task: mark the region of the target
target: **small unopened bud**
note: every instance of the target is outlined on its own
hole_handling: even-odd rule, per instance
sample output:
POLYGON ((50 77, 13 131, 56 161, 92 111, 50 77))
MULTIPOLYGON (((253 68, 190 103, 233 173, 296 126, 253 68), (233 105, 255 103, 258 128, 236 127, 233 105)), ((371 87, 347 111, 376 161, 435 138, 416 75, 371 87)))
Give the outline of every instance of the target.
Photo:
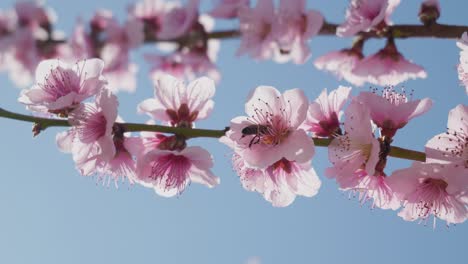
POLYGON ((419 18, 422 23, 427 26, 434 24, 440 16, 440 8, 439 1, 437 0, 425 0, 421 5, 419 13, 419 18))
POLYGON ((40 134, 41 130, 42 132, 42 127, 40 123, 34 123, 32 130, 33 134, 33 137, 35 137, 40 134))

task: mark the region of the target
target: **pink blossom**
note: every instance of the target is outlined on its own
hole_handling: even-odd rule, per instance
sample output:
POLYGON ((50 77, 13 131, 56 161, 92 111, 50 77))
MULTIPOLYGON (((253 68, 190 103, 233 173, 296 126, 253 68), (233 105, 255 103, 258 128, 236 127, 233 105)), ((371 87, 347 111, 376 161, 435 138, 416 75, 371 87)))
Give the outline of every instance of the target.
POLYGON ((355 175, 359 177, 359 183, 355 188, 346 189, 358 194, 359 201, 363 204, 371 200, 372 200, 371 208, 389 209, 396 210, 401 206, 399 199, 396 197, 395 193, 388 183, 389 178, 384 175, 380 175, 377 173, 373 175, 369 175, 363 170, 359 170, 355 172, 355 175))
POLYGON ((129 14, 132 20, 141 20, 144 24, 144 32, 146 36, 154 38, 157 37, 161 29, 162 20, 164 16, 170 9, 174 7, 171 3, 163 0, 144 0, 136 3, 130 6, 129 10, 129 14))
POLYGON ((108 87, 113 92, 123 91, 130 92, 134 92, 136 89, 136 75, 138 71, 138 66, 135 64, 130 62, 129 50, 124 50, 120 44, 116 43, 107 43, 101 51, 101 57, 104 61, 106 63, 106 67, 104 69, 104 74, 109 83, 108 87))
POLYGON ((194 121, 207 118, 213 108, 214 104, 212 98, 215 92, 214 82, 208 78, 204 77, 195 80, 191 82, 186 86, 183 82, 172 76, 168 75, 164 75, 155 81, 154 98, 145 100, 138 105, 139 112, 145 112, 155 119, 168 122, 173 126, 182 127, 192 127, 194 121))
POLYGON ((211 171, 213 164, 212 158, 208 151, 200 147, 188 147, 180 151, 163 150, 157 149, 149 152, 140 157, 137 157, 137 178, 143 185, 152 187, 160 196, 170 197, 182 193, 186 187, 191 182, 196 182, 207 186, 211 188, 219 184, 219 178, 214 175, 211 171))
POLYGON ((458 75, 459 79, 461 82, 465 87, 466 94, 468 94, 468 33, 464 32, 461 38, 457 43, 458 47, 461 49, 460 54, 460 62, 458 66, 458 75))
POLYGON ((98 93, 103 88, 106 83, 102 74, 104 64, 102 60, 98 59, 92 59, 80 61, 73 65, 67 65, 58 60, 55 59, 42 61, 38 66, 36 72, 36 83, 30 90, 23 90, 19 99, 20 102, 26 105, 30 109, 36 111, 47 112, 65 116, 72 110, 78 106, 82 101, 98 93))
POLYGON ((97 12, 92 23, 100 25, 100 31, 106 34, 107 38, 104 46, 100 50, 100 57, 105 61, 106 65, 104 72, 109 82, 109 87, 114 93, 121 89, 132 93, 136 88, 136 80, 135 75, 137 71, 137 65, 130 63, 129 54, 130 49, 137 47, 142 43, 144 38, 143 33, 143 25, 140 21, 134 20, 128 22, 123 26, 119 25, 110 12, 103 10, 104 11, 97 12))
MULTIPOLYGON (((161 150, 182 151, 186 146, 186 140, 182 137, 175 135, 171 136, 167 136, 163 134, 154 132, 144 132, 140 132, 140 137, 131 137, 126 139, 124 143, 125 147, 133 156, 137 157, 141 157, 145 154, 153 150, 159 149, 161 150)), ((150 120, 147 124, 154 124, 154 120, 150 120)))
POLYGON ((236 18, 238 15, 239 9, 245 6, 249 6, 249 4, 250 0, 216 0, 214 1, 216 6, 209 13, 210 15, 216 18, 224 18, 229 19, 236 18))
POLYGON ((17 15, 18 20, 18 24, 22 27, 42 27, 46 29, 56 20, 55 18, 56 16, 53 10, 44 8, 40 1, 20 1, 15 4, 15 11, 17 15))
POLYGON ((290 205, 295 199, 297 195, 311 197, 316 195, 321 185, 321 182, 314 170, 311 166, 310 162, 300 163, 289 161, 284 158, 274 163, 265 169, 257 169, 249 167, 239 155, 233 154, 233 166, 240 178, 243 186, 246 190, 260 192, 265 199, 277 207, 284 207, 290 205))
POLYGON ((425 147, 427 156, 426 160, 427 162, 448 163, 456 167, 468 168, 468 106, 462 105, 460 104, 449 112, 447 130, 447 132, 434 136, 432 139, 428 141, 425 147))
POLYGON ((116 184, 119 179, 122 181, 126 179, 131 183, 135 182, 136 176, 136 163, 131 154, 127 148, 125 142, 130 138, 124 137, 119 138, 114 136, 114 145, 116 149, 116 152, 113 158, 107 161, 104 159, 98 159, 97 166, 97 173, 103 183, 105 183, 104 179, 108 176, 108 181, 113 180, 116 184))
POLYGON ((117 152, 113 137, 114 129, 114 123, 117 117, 117 107, 118 105, 117 98, 107 90, 103 89, 98 95, 95 103, 88 103, 82 104, 76 109, 69 114, 69 123, 73 126, 71 130, 58 135, 57 139, 57 143, 61 150, 65 152, 71 152, 76 165, 82 175, 90 175, 97 172, 98 168, 104 163, 108 163, 116 156, 117 152))
POLYGON ((130 63, 130 49, 138 47, 144 41, 143 28, 143 24, 137 20, 133 20, 126 22, 122 27, 113 16, 111 12, 107 10, 99 10, 94 16, 91 21, 91 33, 85 31, 83 26, 80 21, 75 28, 70 44, 73 50, 73 54, 76 58, 83 59, 96 56, 102 58, 105 63, 104 74, 109 83, 108 88, 115 92, 122 90, 129 92, 135 91, 136 87, 136 79, 135 75, 138 69, 136 64, 130 63))
POLYGON ((409 79, 424 78, 428 77, 425 70, 420 66, 413 63, 405 59, 402 54, 398 52, 393 40, 389 40, 386 46, 377 53, 363 59, 357 63, 352 71, 352 73, 363 78, 367 78, 368 83, 384 86, 390 85, 394 86, 409 79))
POLYGON ((397 130, 403 128, 411 119, 427 112, 432 107, 432 100, 428 98, 420 100, 409 100, 405 92, 399 93, 395 91, 393 87, 383 89, 382 96, 378 95, 374 92, 361 92, 356 99, 364 104, 369 108, 371 117, 373 121, 381 130, 382 135, 392 138, 395 134, 397 130))
POLYGON ((161 24, 161 29, 158 35, 159 38, 164 39, 174 39, 182 36, 188 33, 196 24, 198 20, 198 13, 199 0, 188 0, 187 5, 183 7, 179 7, 177 6, 169 10, 163 17, 161 24))
POLYGON ((145 58, 152 63, 151 76, 156 79, 162 75, 169 74, 182 79, 194 80, 198 76, 205 75, 217 82, 220 80, 221 76, 216 66, 206 54, 202 52, 190 51, 188 53, 182 52, 176 52, 167 56, 153 55, 146 55, 145 58))
POLYGON ((277 60, 282 60, 281 55, 287 60, 291 59, 295 64, 303 64, 310 57, 311 53, 308 43, 308 40, 317 35, 321 28, 324 20, 322 15, 317 11, 313 10, 305 11, 306 5, 305 0, 281 0, 277 18, 277 23, 274 25, 277 36, 276 40, 280 51, 280 56, 277 60))
POLYGON ((278 47, 276 43, 276 36, 273 30, 273 26, 276 18, 275 15, 274 6, 272 0, 258 0, 255 8, 244 7, 239 10, 239 14, 241 38, 240 46, 237 52, 237 55, 249 54, 252 58, 263 60, 273 58, 278 51, 278 47))
POLYGON ((455 224, 464 222, 468 217, 468 199, 468 180, 466 168, 458 168, 443 166, 436 164, 415 163, 409 168, 395 171, 389 179, 389 183, 399 199, 402 201, 404 206, 398 215, 407 221, 414 221, 419 219, 421 222, 426 223, 431 215, 434 216, 434 229, 437 218, 444 220, 449 224, 455 224))
POLYGON ((312 158, 314 154, 314 144, 303 129, 299 129, 299 127, 305 119, 307 114, 308 103, 307 99, 302 91, 298 89, 288 90, 282 94, 273 87, 267 86, 259 86, 254 91, 246 102, 245 107, 246 116, 240 116, 232 119, 230 129, 225 135, 233 142, 233 149, 246 163, 249 167, 263 169, 284 158, 290 161, 301 163, 309 162, 312 158))
POLYGON ((349 49, 344 49, 339 51, 334 51, 321 56, 314 61, 314 64, 318 69, 330 72, 340 79, 344 79, 350 83, 357 86, 362 86, 365 82, 367 78, 355 75, 352 71, 356 65, 364 57, 361 50, 349 49))
POLYGON ((350 4, 346 12, 346 21, 337 28, 337 36, 347 37, 352 36, 361 31, 369 31, 373 29, 379 29, 389 23, 390 23, 389 18, 395 7, 399 4, 400 0, 351 0, 350 4))
POLYGON ((7 65, 5 58, 7 53, 9 52, 11 48, 13 43, 12 39, 11 34, 15 29, 16 25, 16 15, 12 12, 7 12, 0 10, 0 70, 6 69, 7 65))
POLYGON ((307 131, 312 132, 314 136, 323 137, 334 137, 341 132, 339 120, 342 114, 341 110, 346 102, 351 91, 350 87, 339 86, 339 88, 328 94, 326 89, 324 89, 317 99, 309 105, 307 117, 302 126, 307 131))
POLYGON ((380 158, 380 145, 377 139, 374 138, 370 119, 369 110, 362 104, 354 99, 346 111, 345 129, 346 133, 344 135, 336 137, 331 143, 329 147, 329 159, 334 166, 326 169, 326 176, 336 179, 341 189, 357 193, 362 204, 372 200, 372 207, 378 207, 382 209, 391 209, 396 210, 400 205, 394 194, 393 190, 389 187, 380 158))
MULTIPOLYGON (((186 46, 168 55, 160 55, 146 54, 145 57, 153 66, 151 70, 151 76, 158 79, 160 75, 169 74, 178 78, 192 80, 199 76, 207 76, 217 82, 219 81, 221 77, 215 63, 220 46, 219 40, 210 39, 206 41, 201 41, 200 45, 190 46, 186 46)), ((214 21, 211 17, 205 16, 200 16, 198 28, 203 35, 212 30, 214 26, 214 21)))
POLYGON ((377 139, 374 138, 371 123, 369 110, 362 104, 354 99, 345 111, 345 121, 344 125, 346 133, 333 139, 328 148, 328 155, 333 167, 326 169, 326 176, 336 179, 342 189, 357 188, 360 184, 361 178, 367 175, 374 175, 376 166, 379 159, 380 145, 377 139))

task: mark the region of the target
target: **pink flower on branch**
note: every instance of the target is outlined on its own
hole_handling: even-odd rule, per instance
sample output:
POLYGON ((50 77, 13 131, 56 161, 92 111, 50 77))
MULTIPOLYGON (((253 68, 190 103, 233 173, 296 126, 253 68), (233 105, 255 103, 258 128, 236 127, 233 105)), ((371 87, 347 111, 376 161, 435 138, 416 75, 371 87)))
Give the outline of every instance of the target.
POLYGON ((249 54, 252 58, 263 60, 272 58, 278 48, 275 43, 276 37, 273 30, 273 25, 275 22, 275 12, 272 0, 259 0, 255 8, 245 7, 241 8, 239 12, 240 29, 242 36, 240 46, 237 52, 237 55, 249 54))
POLYGON ((215 4, 215 7, 208 13, 212 16, 216 18, 222 18, 229 19, 236 18, 238 15, 239 9, 243 7, 248 7, 250 2, 250 0, 214 0, 215 4))
POLYGON ((353 99, 345 114, 345 134, 337 137, 331 142, 328 149, 329 159, 334 166, 326 169, 326 174, 328 177, 335 178, 341 189, 358 194, 359 199, 363 204, 372 199, 372 207, 378 207, 384 209, 397 209, 400 205, 396 199, 392 190, 388 185, 386 176, 383 170, 385 166, 385 160, 381 160, 381 149, 380 142, 375 138, 372 129, 369 111, 365 105, 353 99))
POLYGON ((457 168, 444 166, 440 164, 436 164, 415 163, 409 168, 395 171, 389 179, 390 185, 395 192, 396 196, 402 201, 404 206, 398 215, 407 221, 413 221, 418 220, 426 224, 430 217, 434 217, 433 227, 435 228, 437 218, 444 220, 449 224, 455 224, 464 222, 468 217, 468 180, 466 168, 457 168))
POLYGON ((232 147, 236 153, 242 158, 249 167, 263 169, 284 158, 290 161, 301 163, 309 162, 315 153, 313 141, 309 138, 304 130, 299 128, 305 119, 307 114, 308 103, 307 99, 302 91, 298 89, 288 90, 282 94, 274 88, 269 86, 258 86, 244 105, 247 116, 240 116, 231 120, 230 130, 226 133, 226 137, 233 142, 232 147))
POLYGON ((279 49, 279 55, 277 55, 277 61, 284 61, 291 60, 297 64, 304 64, 311 54, 308 42, 308 40, 317 35, 322 27, 324 21, 323 17, 319 12, 314 10, 306 11, 306 4, 305 0, 281 0, 278 12, 276 24, 274 24, 273 30, 275 31, 276 39, 279 49))
POLYGON ((107 10, 98 10, 90 22, 91 28, 91 32, 86 32, 81 22, 77 24, 70 42, 72 49, 72 55, 78 59, 84 59, 92 57, 99 57, 103 59, 105 63, 104 73, 109 83, 108 88, 115 92, 122 90, 133 92, 136 88, 136 80, 135 75, 137 71, 137 66, 130 62, 130 49, 137 47, 143 42, 143 24, 137 20, 130 20, 121 26, 113 16, 111 12, 107 10))
POLYGON ((183 82, 170 75, 165 75, 157 79, 154 94, 154 98, 148 99, 142 102, 138 106, 138 111, 148 113, 153 119, 169 122, 172 126, 183 127, 192 127, 195 121, 207 118, 214 106, 214 102, 211 98, 214 96, 215 90, 214 82, 208 78, 204 77, 194 80, 186 86, 183 82))
POLYGON ((328 149, 328 153, 329 159, 333 167, 326 169, 326 175, 337 180, 341 188, 354 188, 358 186, 361 175, 374 175, 376 166, 379 159, 380 145, 377 139, 374 138, 374 134, 372 130, 370 115, 368 108, 360 102, 353 100, 346 110, 344 127, 346 133, 333 139, 328 149), (360 170, 365 172, 357 172, 360 170))
POLYGON ((409 79, 425 78, 428 76, 422 67, 411 62, 405 59, 401 53, 397 49, 393 39, 389 39, 385 47, 379 51, 377 53, 363 59, 357 63, 352 71, 353 74, 362 78, 366 78, 368 82, 377 85, 386 86, 390 85, 394 86, 409 79))
POLYGON ((383 90, 381 97, 374 92, 361 92, 356 99, 366 105, 369 109, 372 120, 381 130, 381 135, 391 138, 395 135, 397 130, 403 128, 411 119, 427 112, 432 107, 432 100, 428 98, 420 100, 413 100, 409 99, 405 92, 399 93, 395 91, 393 87, 388 87, 383 90))
POLYGON ((166 13, 162 18, 161 25, 161 29, 158 35, 159 38, 164 39, 174 39, 186 35, 197 24, 199 12, 198 9, 199 4, 199 0, 188 0, 187 5, 182 7, 180 6, 175 6, 166 12, 166 13))
POLYGON ((342 109, 348 98, 351 91, 351 87, 340 86, 338 89, 334 90, 328 94, 326 89, 324 89, 317 99, 309 105, 307 117, 302 126, 306 131, 310 131, 314 136, 323 137, 332 137, 341 134, 340 124, 339 120, 342 114, 342 109))
POLYGON ((240 178, 242 184, 245 189, 251 191, 255 191, 261 193, 265 199, 277 207, 284 207, 289 205, 294 201, 296 196, 299 195, 307 197, 311 197, 316 195, 321 185, 321 182, 309 162, 299 163, 282 158, 265 169, 257 169, 249 167, 239 155, 233 154, 233 166, 240 178))
POLYGON ((38 28, 39 26, 45 30, 50 30, 50 26, 56 20, 56 16, 54 12, 50 9, 45 9, 39 1, 20 1, 15 4, 15 10, 17 17, 19 26, 22 27, 38 28))
POLYGON ((149 39, 158 37, 158 35, 162 28, 162 21, 165 14, 172 8, 174 8, 175 3, 168 2, 164 0, 145 0, 137 2, 129 7, 129 12, 130 20, 137 20, 143 22, 144 26, 144 35, 149 39))
POLYGON ((220 43, 219 40, 211 39, 207 39, 206 34, 214 28, 214 21, 211 17, 205 16, 200 16, 199 22, 193 30, 199 34, 199 37, 182 44, 178 49, 171 54, 165 55, 146 54, 145 56, 146 60, 152 64, 151 75, 154 78, 159 78, 160 75, 169 74, 182 79, 194 80, 197 76, 207 76, 217 82, 220 80, 221 76, 215 64, 220 47, 220 43))
POLYGON ((38 66, 36 70, 36 83, 30 90, 23 90, 19 99, 19 102, 23 103, 31 110, 56 114, 60 116, 67 116, 69 112, 73 110, 84 100, 100 92, 106 83, 102 73, 104 66, 103 60, 97 59, 92 59, 80 61, 73 65, 68 65, 58 60, 54 59, 42 61, 38 66))
POLYGON ((285 1, 280 1, 280 8, 276 13, 273 1, 269 0, 259 0, 255 8, 244 7, 240 9, 239 13, 241 37, 241 44, 237 54, 240 55, 247 54, 256 59, 263 60, 271 58, 278 62, 285 62, 291 60, 295 63, 300 64, 304 63, 310 55, 310 50, 308 46, 307 41, 319 32, 323 24, 323 16, 318 12, 313 10, 309 11, 305 11, 305 1, 301 0, 285 1))
POLYGON ((468 169, 468 107, 464 105, 459 105, 449 112, 447 128, 446 132, 435 136, 430 140, 427 143, 425 147, 427 156, 426 161, 428 162, 447 163, 453 167, 459 167, 468 169))
POLYGON ((188 147, 179 151, 163 150, 158 149, 147 152, 141 156, 137 156, 137 179, 143 186, 154 188, 157 194, 167 197, 171 197, 182 193, 191 181, 202 184, 211 188, 219 184, 219 178, 214 175, 211 171, 213 164, 212 158, 208 151, 200 147, 188 147))
POLYGON ((390 23, 389 17, 401 0, 351 0, 348 8, 346 12, 346 21, 337 28, 337 36, 347 37, 352 36, 362 31, 365 32, 373 29, 380 30, 390 23))
POLYGON ((338 51, 334 51, 321 56, 314 61, 315 68, 322 70, 330 72, 340 79, 343 79, 354 85, 358 86, 362 86, 366 81, 366 77, 355 75, 352 70, 364 57, 361 50, 352 49, 345 49, 338 51))
POLYGON ((103 88, 96 98, 96 102, 82 104, 69 114, 69 121, 72 126, 72 129, 57 136, 57 143, 60 149, 65 152, 71 152, 74 160, 78 169, 82 175, 90 175, 99 171, 99 168, 111 161, 116 156, 117 152, 114 140, 114 124, 117 118, 117 109, 118 105, 117 98, 107 90, 103 88))

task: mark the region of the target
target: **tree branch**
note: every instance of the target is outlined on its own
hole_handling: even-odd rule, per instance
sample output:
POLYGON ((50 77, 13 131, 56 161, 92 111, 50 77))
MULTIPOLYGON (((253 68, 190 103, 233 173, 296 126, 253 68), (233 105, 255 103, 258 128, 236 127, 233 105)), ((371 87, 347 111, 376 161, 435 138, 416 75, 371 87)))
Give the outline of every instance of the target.
MULTIPOLYGON (((187 139, 200 137, 217 138, 223 137, 229 129, 229 126, 222 130, 200 129, 173 127, 158 125, 153 125, 134 123, 115 123, 122 127, 125 132, 133 132, 146 131, 153 132, 170 133, 180 135, 186 137, 187 139)), ((36 117, 12 112, 6 110, 0 107, 0 117, 16 120, 34 123, 39 131, 34 131, 35 135, 49 127, 71 127, 67 120, 36 117)), ((393 157, 418 161, 425 161, 425 153, 393 146, 392 145, 389 155, 393 157)), ((321 138, 313 138, 315 146, 326 147, 331 143, 331 139, 321 138)))

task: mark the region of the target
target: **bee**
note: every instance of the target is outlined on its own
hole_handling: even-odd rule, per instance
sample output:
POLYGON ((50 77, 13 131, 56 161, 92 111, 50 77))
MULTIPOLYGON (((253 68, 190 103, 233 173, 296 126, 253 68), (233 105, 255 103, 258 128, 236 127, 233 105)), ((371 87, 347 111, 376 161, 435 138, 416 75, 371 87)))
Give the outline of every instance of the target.
POLYGON ((251 140, 249 143, 249 147, 250 149, 253 144, 257 144, 260 142, 262 135, 266 134, 268 130, 268 127, 264 125, 250 125, 248 126, 243 128, 241 132, 242 134, 242 138, 246 136, 253 135, 255 135, 251 140))

